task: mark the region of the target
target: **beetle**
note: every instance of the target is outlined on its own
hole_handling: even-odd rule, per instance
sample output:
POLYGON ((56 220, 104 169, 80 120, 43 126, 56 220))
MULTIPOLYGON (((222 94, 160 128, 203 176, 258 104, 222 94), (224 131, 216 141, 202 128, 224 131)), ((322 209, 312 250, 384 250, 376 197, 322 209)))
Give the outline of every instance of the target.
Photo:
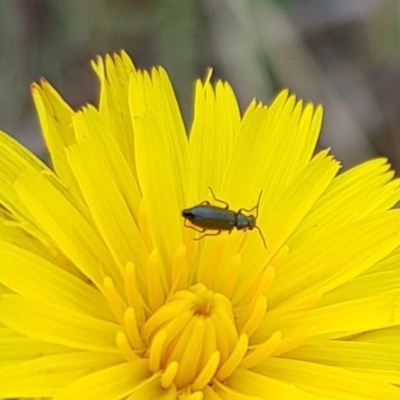
POLYGON ((233 229, 242 230, 250 230, 257 229, 259 232, 265 248, 267 248, 266 242, 261 230, 256 224, 256 222, 258 215, 258 210, 262 194, 262 190, 260 193, 257 204, 256 206, 249 210, 242 208, 236 212, 229 209, 229 205, 227 202, 217 199, 211 187, 208 187, 215 201, 222 203, 225 207, 219 207, 215 205, 211 205, 209 201, 205 201, 194 207, 182 210, 182 215, 185 219, 184 226, 205 234, 195 240, 199 240, 206 236, 213 236, 218 235, 223 231, 227 231, 231 233, 233 229), (250 213, 254 210, 256 210, 256 215, 247 215, 242 212, 250 213), (214 233, 204 233, 208 230, 217 231, 214 233), (186 224, 189 220, 192 225, 186 224))

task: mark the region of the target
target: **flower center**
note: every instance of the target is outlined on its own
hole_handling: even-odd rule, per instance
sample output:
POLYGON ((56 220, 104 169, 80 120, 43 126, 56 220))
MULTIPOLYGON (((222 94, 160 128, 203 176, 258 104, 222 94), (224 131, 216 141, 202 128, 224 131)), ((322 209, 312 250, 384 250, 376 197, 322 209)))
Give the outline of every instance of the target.
MULTIPOLYGON (((178 267, 186 264, 180 262, 179 251, 176 258, 177 262, 173 269, 171 289, 167 290, 167 278, 162 274, 163 268, 158 253, 154 252, 149 259, 148 274, 139 276, 133 264, 128 263, 124 272, 124 287, 117 288, 110 277, 104 279, 104 292, 113 313, 121 328, 116 337, 117 348, 127 361, 147 359, 149 372, 160 379, 160 384, 163 389, 174 387, 181 393, 187 393, 191 399, 203 398, 201 392, 207 385, 214 386, 226 380, 235 370, 252 368, 269 357, 279 355, 297 347, 310 336, 307 330, 287 330, 283 339, 281 331, 282 323, 292 316, 274 311, 272 315, 267 313, 267 299, 274 279, 276 267, 280 263, 278 257, 258 275, 245 292, 229 297, 233 289, 232 283, 219 285, 220 290, 215 289, 213 284, 198 283, 190 285, 187 271, 178 267), (143 278, 148 281, 139 283, 143 278)), ((226 277, 225 282, 231 282, 230 277, 226 277)))
POLYGON ((227 378, 241 363, 248 349, 248 336, 244 333, 240 336, 237 330, 232 306, 230 302, 224 295, 210 291, 202 284, 197 284, 188 289, 175 293, 166 304, 161 307, 146 321, 141 331, 141 335, 147 347, 147 356, 150 362, 150 370, 154 373, 160 370, 166 371, 162 384, 165 388, 174 383, 179 390, 190 385, 192 391, 200 390, 210 383, 214 377, 220 380, 227 378))

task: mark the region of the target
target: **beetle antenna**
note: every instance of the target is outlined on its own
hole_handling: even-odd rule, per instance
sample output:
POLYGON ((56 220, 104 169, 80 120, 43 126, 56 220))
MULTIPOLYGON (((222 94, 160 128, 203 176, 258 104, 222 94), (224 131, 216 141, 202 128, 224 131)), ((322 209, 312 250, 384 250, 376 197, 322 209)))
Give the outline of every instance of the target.
POLYGON ((267 249, 267 245, 265 239, 261 230, 258 226, 253 227, 256 228, 260 234, 262 240, 264 245, 265 249, 267 249))
POLYGON ((213 188, 212 190, 211 186, 208 186, 208 188, 212 195, 215 201, 216 200, 217 200, 214 193, 213 188))
MULTIPOLYGON (((254 228, 256 228, 260 234, 262 240, 264 245, 265 249, 267 249, 267 246, 266 241, 262 232, 259 226, 255 225, 254 228)), ((259 207, 261 199, 263 192, 261 189, 258 200, 256 207, 256 213, 255 220, 257 219, 259 211, 259 207)))
POLYGON ((257 219, 258 215, 260 202, 263 192, 261 189, 258 200, 256 207, 256 214, 255 219, 257 219))

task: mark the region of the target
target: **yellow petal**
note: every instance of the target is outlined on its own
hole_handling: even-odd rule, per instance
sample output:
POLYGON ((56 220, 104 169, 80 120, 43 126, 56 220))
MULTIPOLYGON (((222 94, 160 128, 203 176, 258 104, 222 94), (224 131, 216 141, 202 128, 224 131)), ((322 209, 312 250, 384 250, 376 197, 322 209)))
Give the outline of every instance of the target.
POLYGON ((162 389, 159 381, 160 377, 157 375, 153 375, 152 377, 146 380, 134 387, 133 392, 126 400, 134 400, 138 399, 145 400, 155 400, 153 399, 162 400, 176 400, 177 396, 177 392, 176 387, 172 386, 167 390, 162 389))
POLYGON ((16 246, 0 242, 1 267, 0 270, 0 281, 15 292, 36 301, 43 302, 44 304, 49 303, 72 310, 107 319, 113 319, 103 296, 89 284, 68 273, 57 266, 31 253, 16 246))
POLYGON ((51 305, 48 303, 28 301, 20 296, 12 295, 2 296, 0 311, 0 320, 8 326, 23 334, 36 339, 86 350, 91 350, 117 354, 117 350, 115 344, 115 337, 119 328, 117 324, 73 311, 51 305))
POLYGON ((2 355, 0 361, 0 368, 3 368, 19 364, 25 361, 32 360, 36 358, 39 353, 42 357, 70 352, 72 350, 65 346, 33 339, 20 334, 13 330, 4 327, 0 323, 0 354, 2 355))
POLYGON ((390 170, 386 159, 376 159, 364 163, 357 166, 336 177, 320 199, 315 204, 312 211, 310 212, 294 232, 288 243, 291 248, 295 248, 316 231, 322 229, 331 229, 349 222, 354 221, 379 212, 385 211, 393 206, 399 201, 400 193, 400 181, 397 179, 393 180, 394 172, 390 170))
POLYGON ((284 331, 284 336, 306 331, 311 329, 314 335, 323 335, 330 338, 341 338, 361 332, 398 325, 400 321, 399 307, 399 303, 391 297, 377 297, 339 303, 329 306, 317 308, 309 311, 299 310, 286 310, 267 313, 266 317, 253 337, 256 342, 262 341, 278 329, 284 331))
POLYGON ((148 364, 146 360, 140 360, 121 364, 102 369, 98 372, 90 373, 63 389, 54 396, 54 400, 68 400, 72 399, 81 400, 90 400, 103 398, 109 400, 118 400, 130 395, 136 386, 148 376, 148 364))
POLYGON ((384 380, 386 377, 387 383, 400 383, 400 342, 396 347, 380 344, 362 342, 334 340, 313 340, 313 341, 285 354, 285 357, 299 360, 308 361, 315 363, 333 366, 360 371, 373 373, 375 377, 384 380), (393 380, 397 374, 397 381, 393 380))
POLYGON ((102 146, 93 140, 86 140, 70 149, 69 156, 73 170, 78 180, 86 203, 101 236, 121 271, 125 268, 126 264, 130 261, 137 265, 144 265, 149 254, 137 225, 139 210, 138 204, 136 204, 136 210, 132 210, 124 192, 120 190, 114 175, 104 160, 104 155, 102 151, 102 146))
POLYGON ((92 372, 101 370, 120 363, 121 359, 119 355, 93 352, 72 352, 70 353, 39 357, 21 364, 2 369, 1 373, 0 388, 0 394, 1 398, 10 398, 14 396, 26 398, 27 397, 52 397, 61 389, 92 372))
POLYGON ((334 367, 304 361, 276 358, 270 358, 261 365, 254 367, 255 371, 261 374, 265 374, 274 379, 281 380, 290 384, 294 385, 300 389, 314 395, 319 399, 364 400, 395 400, 399 398, 400 394, 400 389, 387 383, 377 377, 374 379, 369 375, 334 367))
POLYGON ((75 200, 70 198, 59 185, 48 177, 33 170, 28 170, 16 181, 15 188, 24 205, 35 211, 35 219, 42 228, 63 251, 81 270, 87 276, 100 288, 103 282, 103 273, 100 269, 100 264, 104 267, 105 273, 115 280, 120 280, 115 263, 98 233, 94 228, 88 212, 83 215, 84 207, 75 200))
POLYGON ((247 370, 242 369, 238 369, 226 382, 230 387, 247 396, 252 396, 248 398, 283 400, 293 399, 300 400, 316 400, 320 399, 293 385, 284 381, 279 380, 247 370))
POLYGON ((388 254, 397 247, 400 237, 400 213, 396 210, 352 223, 347 226, 340 226, 334 229, 317 233, 304 243, 301 248, 288 255, 275 280, 275 284, 271 291, 270 304, 272 308, 299 304, 306 298, 315 293, 323 294, 359 275, 388 254))
POLYGON ((183 242, 183 224, 181 212, 188 203, 188 194, 193 192, 190 188, 192 184, 189 175, 188 143, 182 119, 168 78, 164 70, 160 69, 152 72, 151 76, 146 73, 139 73, 131 76, 130 89, 130 103, 131 113, 135 134, 135 144, 137 151, 137 160, 138 176, 141 183, 141 188, 147 208, 151 230, 155 247, 159 248, 161 256, 168 262, 172 262, 175 249, 183 242), (177 190, 171 190, 172 186, 177 190))
POLYGON ((31 88, 33 98, 44 138, 49 152, 53 167, 58 176, 64 181, 71 191, 76 197, 80 197, 80 193, 73 173, 70 168, 67 158, 66 149, 76 142, 76 136, 72 124, 73 111, 69 106, 45 79, 41 79, 41 85, 33 84, 31 88))
POLYGON ((218 193, 229 161, 231 158, 234 145, 240 126, 240 117, 239 108, 234 93, 228 83, 218 82, 215 88, 208 82, 203 84, 197 80, 195 94, 195 105, 192 128, 191 128, 189 141, 193 164, 193 178, 196 183, 196 191, 193 195, 198 197, 193 197, 194 201, 198 202, 207 195, 208 186, 210 186, 218 193))

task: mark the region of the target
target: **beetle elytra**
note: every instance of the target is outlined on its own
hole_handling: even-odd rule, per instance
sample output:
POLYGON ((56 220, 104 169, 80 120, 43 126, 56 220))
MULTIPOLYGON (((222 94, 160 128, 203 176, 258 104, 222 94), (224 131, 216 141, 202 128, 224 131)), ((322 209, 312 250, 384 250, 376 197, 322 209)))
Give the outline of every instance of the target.
POLYGON ((213 191, 210 186, 209 189, 215 201, 222 203, 225 207, 220 207, 213 205, 211 205, 209 201, 205 201, 194 207, 182 210, 182 215, 185 219, 185 226, 205 234, 195 240, 199 240, 206 236, 213 236, 218 235, 223 231, 227 231, 230 233, 233 229, 242 230, 250 230, 257 229, 259 232, 265 248, 267 248, 266 242, 261 230, 257 225, 256 222, 258 215, 258 210, 262 194, 262 190, 260 193, 257 204, 256 206, 249 210, 242 208, 236 212, 229 209, 229 204, 216 198, 213 191), (255 210, 256 211, 255 215, 247 215, 242 212, 250 213, 255 210), (215 233, 205 233, 209 230, 215 231, 215 233), (186 224, 189 220, 192 225, 186 224))

